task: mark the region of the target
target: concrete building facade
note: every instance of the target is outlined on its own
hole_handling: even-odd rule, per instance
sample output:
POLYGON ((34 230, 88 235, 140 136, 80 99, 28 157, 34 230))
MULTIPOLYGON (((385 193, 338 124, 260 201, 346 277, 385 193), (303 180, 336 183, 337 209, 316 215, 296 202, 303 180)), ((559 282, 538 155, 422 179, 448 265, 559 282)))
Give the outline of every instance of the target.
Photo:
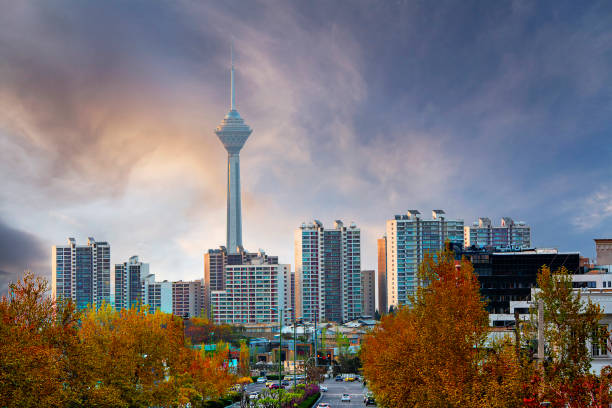
POLYGON ((377 240, 377 246, 378 276, 377 280, 378 282, 378 309, 379 313, 384 314, 388 312, 387 297, 387 240, 386 236, 382 236, 384 237, 377 240))
POLYGON ((296 295, 295 302, 296 312, 309 322, 320 321, 334 321, 340 323, 355 319, 362 314, 361 305, 362 301, 361 286, 361 241, 360 230, 354 223, 347 227, 339 220, 335 221, 333 229, 325 229, 320 221, 316 220, 308 224, 304 223, 295 231, 295 289, 296 295))
MULTIPOLYGON (((291 266, 287 264, 269 263, 263 251, 258 257, 248 259, 245 264, 229 265, 225 266, 226 281, 224 290, 211 291, 211 305, 213 321, 218 324, 226 323, 230 324, 253 325, 279 322, 279 309, 290 309, 294 295, 291 286, 291 266)), ((286 325, 292 321, 293 315, 288 311, 282 315, 286 325)))
POLYGON ((482 216, 478 221, 469 226, 464 226, 464 244, 467 248, 471 246, 480 247, 509 248, 531 248, 531 229, 523 222, 514 222, 513 218, 505 217, 501 218, 501 226, 493 226, 490 219, 482 216))
POLYGON ((149 274, 149 264, 140 262, 139 257, 135 255, 122 264, 115 264, 114 269, 115 278, 114 293, 114 307, 119 310, 134 307, 145 304, 143 289, 143 281, 149 274))
POLYGON ((432 210, 432 220, 423 220, 418 210, 410 210, 405 214, 397 215, 386 223, 387 251, 387 285, 388 305, 396 307, 407 302, 409 296, 413 294, 419 284, 418 279, 418 268, 427 253, 434 255, 444 248, 446 239, 455 244, 463 245, 464 237, 464 224, 462 220, 447 220, 443 210, 432 210))
POLYGON ((204 293, 203 280, 195 280, 193 281, 178 281, 172 282, 172 313, 178 316, 185 317, 198 317, 202 315, 204 303, 204 293))
POLYGON ((362 315, 367 316, 374 316, 376 311, 375 292, 375 270, 363 270, 361 276, 362 304, 362 315))
POLYGON ((612 265, 612 239, 595 239, 596 249, 596 265, 612 265))
POLYGON ((96 242, 94 238, 89 237, 86 245, 77 245, 75 238, 69 238, 67 246, 52 246, 52 295, 54 299, 70 299, 75 303, 78 310, 82 310, 90 306, 98 307, 103 303, 111 304, 110 245, 106 242, 96 242))

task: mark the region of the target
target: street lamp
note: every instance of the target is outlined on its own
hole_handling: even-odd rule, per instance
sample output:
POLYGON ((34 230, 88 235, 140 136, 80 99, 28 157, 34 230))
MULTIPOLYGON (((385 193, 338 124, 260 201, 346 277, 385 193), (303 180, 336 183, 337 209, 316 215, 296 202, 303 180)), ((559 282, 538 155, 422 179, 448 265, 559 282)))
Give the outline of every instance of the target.
POLYGON ((278 387, 279 399, 279 408, 280 408, 281 404, 281 394, 280 390, 282 386, 281 380, 282 364, 282 339, 283 311, 292 311, 292 308, 270 308, 270 310, 277 311, 279 312, 279 366, 278 383, 279 389, 278 387))
POLYGON ((293 358, 294 362, 293 371, 294 371, 293 375, 294 379, 294 391, 297 387, 296 374, 296 356, 297 352, 296 335, 297 321, 300 320, 301 322, 302 318, 300 317, 296 319, 295 318, 293 323, 294 335, 293 342, 294 350, 294 354, 293 358))

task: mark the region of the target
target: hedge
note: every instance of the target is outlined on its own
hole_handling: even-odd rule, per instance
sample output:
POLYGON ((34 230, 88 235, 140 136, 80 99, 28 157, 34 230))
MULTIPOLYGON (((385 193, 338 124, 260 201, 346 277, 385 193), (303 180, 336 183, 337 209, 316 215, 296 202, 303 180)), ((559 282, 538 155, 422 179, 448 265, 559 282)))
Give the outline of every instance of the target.
POLYGON ((316 401, 317 401, 320 396, 320 392, 315 394, 307 398, 299 404, 298 404, 297 408, 311 408, 316 401))

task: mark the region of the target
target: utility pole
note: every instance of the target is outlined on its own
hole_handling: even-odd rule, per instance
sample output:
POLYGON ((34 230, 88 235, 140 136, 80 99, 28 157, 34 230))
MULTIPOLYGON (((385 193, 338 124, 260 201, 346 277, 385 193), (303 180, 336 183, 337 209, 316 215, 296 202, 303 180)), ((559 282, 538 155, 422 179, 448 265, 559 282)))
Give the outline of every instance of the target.
POLYGON ((318 365, 317 343, 317 311, 315 311, 314 320, 314 342, 315 362, 315 367, 319 366, 318 365))
MULTIPOLYGON (((293 347, 294 345, 294 350, 293 363, 294 361, 293 369, 294 389, 294 390, 297 389, 296 372, 296 356, 297 352, 296 335, 296 331, 297 321, 294 317, 293 327, 294 331, 294 335, 293 340, 294 340, 293 347)), ((295 313, 294 316, 295 318, 295 313)))
POLYGON ((539 299, 538 302, 538 326, 537 330, 538 346, 537 356, 539 364, 544 364, 544 307, 543 300, 539 299))
POLYGON ((279 396, 279 406, 280 408, 281 400, 280 391, 281 387, 281 383, 282 361, 282 335, 283 313, 283 309, 279 308, 280 317, 279 324, 279 376, 278 380, 279 390, 278 388, 279 396))
POLYGON ((520 323, 519 312, 515 309, 514 313, 515 325, 515 353, 517 358, 517 362, 520 358, 520 323))

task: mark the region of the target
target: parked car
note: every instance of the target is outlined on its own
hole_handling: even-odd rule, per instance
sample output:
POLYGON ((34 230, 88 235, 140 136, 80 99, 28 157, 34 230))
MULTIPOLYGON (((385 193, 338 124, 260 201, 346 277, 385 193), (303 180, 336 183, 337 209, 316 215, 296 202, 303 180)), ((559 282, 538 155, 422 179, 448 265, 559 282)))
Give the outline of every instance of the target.
POLYGON ((335 381, 339 382, 343 381, 343 379, 341 375, 339 375, 335 377, 335 381))
POLYGON ((261 384, 262 383, 266 383, 267 379, 266 377, 261 377, 257 378, 256 382, 261 384))
POLYGON ((324 385, 320 385, 320 387, 319 387, 321 392, 326 392, 328 391, 328 387, 324 385))
POLYGON ((342 394, 341 398, 341 402, 350 402, 350 395, 345 393, 343 394, 342 394))
POLYGON ((252 400, 257 399, 259 396, 258 392, 257 392, 254 391, 249 394, 249 399, 252 400))

